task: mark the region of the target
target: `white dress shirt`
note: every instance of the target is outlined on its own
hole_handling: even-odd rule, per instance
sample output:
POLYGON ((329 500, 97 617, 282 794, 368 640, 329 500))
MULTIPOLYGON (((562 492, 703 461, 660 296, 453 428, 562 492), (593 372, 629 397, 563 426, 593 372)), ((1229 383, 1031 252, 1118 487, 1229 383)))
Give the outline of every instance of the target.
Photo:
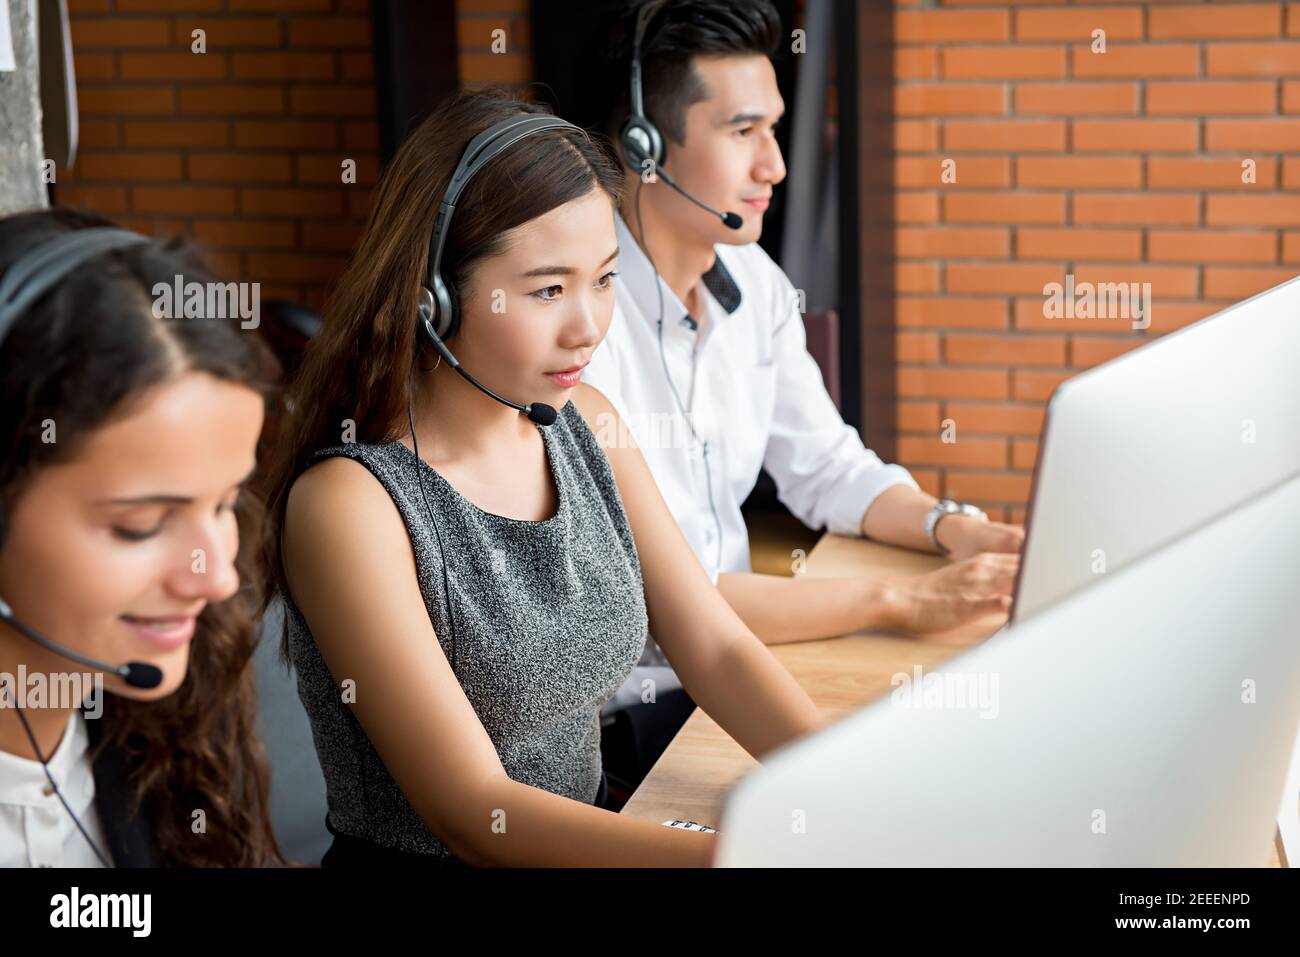
MULTIPOLYGON (((628 225, 615 214, 620 252, 614 313, 607 336, 595 352, 582 378, 609 398, 636 441, 679 527, 714 583, 721 572, 750 572, 749 539, 741 508, 764 467, 774 479, 781 502, 809 528, 859 536, 864 513, 879 494, 893 485, 918 486, 903 467, 884 464, 843 420, 828 394, 817 361, 809 354, 796 289, 759 245, 715 245, 716 263, 701 279, 698 298, 705 315, 695 320, 662 278, 658 279, 628 225), (659 292, 663 302, 662 358, 658 339, 659 292)), ((667 663, 651 641, 642 662, 667 663)))
MULTIPOLYGON (((0 751, 0 867, 98 867, 102 865, 51 788, 40 763, 35 760, 0 751)), ((81 710, 74 710, 59 745, 49 759, 49 769, 61 792, 96 844, 107 857, 109 852, 95 803, 94 779, 88 753, 89 737, 81 710)))

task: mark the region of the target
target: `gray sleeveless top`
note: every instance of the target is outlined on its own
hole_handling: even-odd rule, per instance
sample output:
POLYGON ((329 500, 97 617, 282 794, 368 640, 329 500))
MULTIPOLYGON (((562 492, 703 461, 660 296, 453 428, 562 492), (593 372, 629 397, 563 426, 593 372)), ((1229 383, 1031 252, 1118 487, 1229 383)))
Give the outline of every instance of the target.
MULTIPOLYGON (((451 629, 438 540, 421 496, 420 477, 450 561, 446 568, 455 627, 458 680, 496 748, 505 771, 513 780, 593 804, 601 779, 599 710, 629 675, 641 655, 648 627, 640 563, 608 460, 578 410, 569 401, 542 435, 559 503, 555 515, 539 522, 512 519, 481 511, 403 444, 346 444, 317 451, 310 462, 341 454, 360 462, 371 471, 396 503, 410 536, 423 600, 443 650, 452 661, 451 629)), ((452 854, 425 826, 383 764, 324 661, 306 621, 289 596, 283 594, 291 655, 327 787, 328 825, 333 832, 369 840, 389 848, 450 858, 452 854)))

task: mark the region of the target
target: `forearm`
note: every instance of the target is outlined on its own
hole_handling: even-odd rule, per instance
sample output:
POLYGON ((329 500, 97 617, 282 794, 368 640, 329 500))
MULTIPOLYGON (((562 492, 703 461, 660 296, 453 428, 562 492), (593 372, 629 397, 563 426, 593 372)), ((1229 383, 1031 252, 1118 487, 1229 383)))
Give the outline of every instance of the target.
POLYGON ((562 867, 667 866, 709 866, 713 858, 715 835, 665 827, 655 822, 629 817, 505 778, 474 802, 482 825, 471 830, 463 825, 456 840, 448 844, 459 858, 477 866, 558 866, 562 867))
POLYGON ((925 517, 937 500, 929 494, 906 485, 895 485, 887 489, 875 498, 864 514, 862 524, 862 533, 865 537, 884 543, 929 552, 935 552, 924 531, 925 517))
POLYGON ((723 573, 717 579, 717 588, 748 627, 765 644, 771 645, 843 636, 881 625, 887 619, 886 590, 880 581, 867 578, 820 578, 788 577, 750 573, 723 573))
MULTIPOLYGON (((904 485, 896 485, 887 489, 874 500, 863 516, 862 532, 865 537, 884 543, 932 553, 936 552, 925 533, 925 517, 938 500, 929 494, 904 485)), ((974 519, 961 515, 947 515, 942 518, 936 527, 936 536, 941 544, 952 550, 960 536, 979 523, 974 519)))
MULTIPOLYGON (((875 498, 863 516, 861 532, 864 536, 882 542, 932 553, 936 551, 925 532, 926 515, 938 500, 929 495, 906 486, 892 486, 875 498)), ((941 515, 934 528, 935 537, 953 561, 959 561, 984 551, 1004 553, 1020 552, 1024 542, 1024 531, 1021 527, 962 514, 951 513, 941 515)))
POLYGON ((760 760, 768 753, 796 739, 825 727, 827 721, 799 684, 765 646, 752 635, 745 634, 732 641, 718 667, 701 678, 679 672, 687 692, 695 702, 755 759, 760 760))

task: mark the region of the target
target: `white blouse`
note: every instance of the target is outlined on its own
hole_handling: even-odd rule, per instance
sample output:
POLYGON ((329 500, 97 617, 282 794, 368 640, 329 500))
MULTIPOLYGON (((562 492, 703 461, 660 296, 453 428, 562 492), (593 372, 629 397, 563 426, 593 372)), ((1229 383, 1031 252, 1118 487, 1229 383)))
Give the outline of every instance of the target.
MULTIPOLYGON (((101 867, 101 863, 51 787, 39 761, 0 751, 0 867, 101 867)), ((110 854, 94 800, 95 786, 89 755, 89 736, 82 713, 75 709, 59 744, 49 761, 49 771, 69 805, 105 856, 110 854)))

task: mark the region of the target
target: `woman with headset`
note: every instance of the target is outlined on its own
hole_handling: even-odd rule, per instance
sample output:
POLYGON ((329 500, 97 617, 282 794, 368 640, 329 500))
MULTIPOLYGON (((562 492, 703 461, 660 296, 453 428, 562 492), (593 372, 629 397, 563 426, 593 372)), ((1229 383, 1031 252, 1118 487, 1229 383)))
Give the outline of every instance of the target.
POLYGON ((268 569, 286 602, 285 652, 294 662, 326 780, 332 845, 323 864, 454 863, 485 865, 705 865, 712 860, 714 835, 625 818, 604 808, 599 711, 639 660, 649 622, 694 701, 757 758, 825 724, 819 710, 720 596, 683 538, 615 408, 578 376, 610 325, 618 251, 613 221, 621 181, 606 152, 581 130, 530 105, 488 93, 465 93, 433 112, 402 145, 379 184, 371 217, 292 390, 293 411, 271 471, 268 569))
POLYGON ((268 813, 268 778, 255 731, 253 612, 259 596, 239 585, 256 553, 260 514, 240 491, 253 468, 266 402, 279 370, 257 335, 230 319, 170 317, 154 294, 155 287, 212 278, 187 249, 120 230, 98 217, 55 209, 0 219, 0 667, 0 866, 256 866, 281 862, 268 813))

